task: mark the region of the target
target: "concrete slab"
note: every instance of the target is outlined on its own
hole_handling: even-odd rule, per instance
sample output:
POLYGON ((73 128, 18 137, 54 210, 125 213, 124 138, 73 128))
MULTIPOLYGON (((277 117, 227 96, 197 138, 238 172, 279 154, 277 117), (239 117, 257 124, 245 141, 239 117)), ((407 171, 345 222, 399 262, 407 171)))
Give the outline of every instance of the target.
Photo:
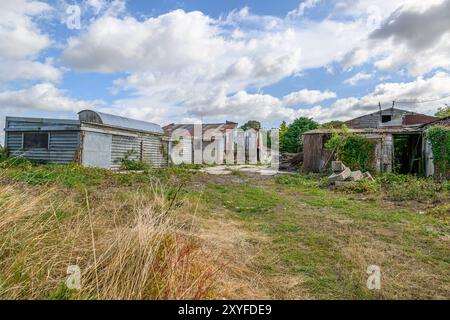
POLYGON ((346 168, 346 166, 342 163, 344 162, 338 161, 332 161, 332 168, 333 172, 338 173, 339 173, 345 170, 346 168))
POLYGON ((343 181, 347 180, 350 176, 351 174, 351 170, 348 168, 345 169, 345 170, 340 173, 335 173, 328 177, 329 182, 333 184, 338 181, 343 181))
POLYGON ((363 180, 364 177, 361 171, 358 170, 358 171, 351 172, 351 173, 348 179, 350 181, 358 181, 363 180))

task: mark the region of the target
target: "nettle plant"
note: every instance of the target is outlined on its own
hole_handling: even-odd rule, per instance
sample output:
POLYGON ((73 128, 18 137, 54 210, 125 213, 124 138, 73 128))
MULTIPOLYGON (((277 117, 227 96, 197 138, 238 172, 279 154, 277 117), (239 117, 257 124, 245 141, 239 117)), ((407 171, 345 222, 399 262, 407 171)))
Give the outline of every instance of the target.
POLYGON ((439 178, 446 177, 450 176, 450 130, 448 127, 440 126, 432 126, 425 132, 425 136, 427 140, 431 143, 433 153, 433 157, 435 168, 435 173, 439 178))
POLYGON ((375 148, 374 142, 363 136, 352 133, 347 126, 343 125, 340 130, 335 131, 332 135, 329 141, 325 144, 325 148, 333 152, 338 160, 342 162, 354 170, 368 171, 372 171, 373 165, 374 148, 375 148))

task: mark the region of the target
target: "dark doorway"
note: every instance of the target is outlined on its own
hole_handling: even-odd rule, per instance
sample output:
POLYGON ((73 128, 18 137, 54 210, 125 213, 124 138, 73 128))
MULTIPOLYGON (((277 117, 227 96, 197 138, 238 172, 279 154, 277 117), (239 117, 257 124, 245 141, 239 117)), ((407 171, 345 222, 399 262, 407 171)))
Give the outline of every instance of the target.
POLYGON ((423 164, 422 149, 422 136, 419 134, 401 134, 397 135, 394 135, 394 170, 396 173, 407 174, 422 174, 423 172, 422 168, 423 164))

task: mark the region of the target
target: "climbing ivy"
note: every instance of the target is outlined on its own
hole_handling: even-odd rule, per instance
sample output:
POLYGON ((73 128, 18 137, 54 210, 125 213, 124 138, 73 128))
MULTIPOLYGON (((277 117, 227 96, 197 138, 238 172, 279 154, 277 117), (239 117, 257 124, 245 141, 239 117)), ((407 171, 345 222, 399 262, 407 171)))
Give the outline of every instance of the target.
POLYGON ((427 140, 431 143, 435 168, 436 175, 440 178, 444 177, 448 177, 450 173, 450 134, 450 130, 448 127, 440 126, 433 126, 426 130, 425 136, 427 140))
POLYGON ((353 170, 373 171, 374 142, 363 136, 352 133, 350 131, 344 124, 340 130, 335 131, 329 141, 325 144, 325 148, 332 151, 336 156, 337 159, 341 161, 353 170))

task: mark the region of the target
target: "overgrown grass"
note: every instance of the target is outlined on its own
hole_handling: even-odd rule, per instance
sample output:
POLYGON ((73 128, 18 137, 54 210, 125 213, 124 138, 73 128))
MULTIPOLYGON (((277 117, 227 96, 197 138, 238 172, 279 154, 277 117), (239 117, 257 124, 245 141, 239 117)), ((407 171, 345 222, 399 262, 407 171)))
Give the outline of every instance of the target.
POLYGON ((403 201, 414 200, 419 202, 436 203, 445 200, 448 196, 447 184, 436 182, 430 178, 421 178, 410 175, 388 174, 384 174, 377 178, 377 180, 383 189, 385 190, 386 198, 393 201, 403 201))
POLYGON ((3 181, 0 186, 0 299, 203 299, 213 297, 215 277, 220 270, 215 258, 204 252, 202 242, 191 234, 191 226, 183 212, 182 185, 172 185, 166 180, 142 174, 132 178, 127 175, 118 175, 104 170, 86 169, 75 166, 47 166, 33 166, 26 170, 11 169, 0 172, 3 181), (65 284, 69 265, 77 265, 82 269, 81 291, 68 290, 65 284), (5 182, 5 173, 9 176, 5 182), (120 181, 127 176, 127 181, 120 181))

